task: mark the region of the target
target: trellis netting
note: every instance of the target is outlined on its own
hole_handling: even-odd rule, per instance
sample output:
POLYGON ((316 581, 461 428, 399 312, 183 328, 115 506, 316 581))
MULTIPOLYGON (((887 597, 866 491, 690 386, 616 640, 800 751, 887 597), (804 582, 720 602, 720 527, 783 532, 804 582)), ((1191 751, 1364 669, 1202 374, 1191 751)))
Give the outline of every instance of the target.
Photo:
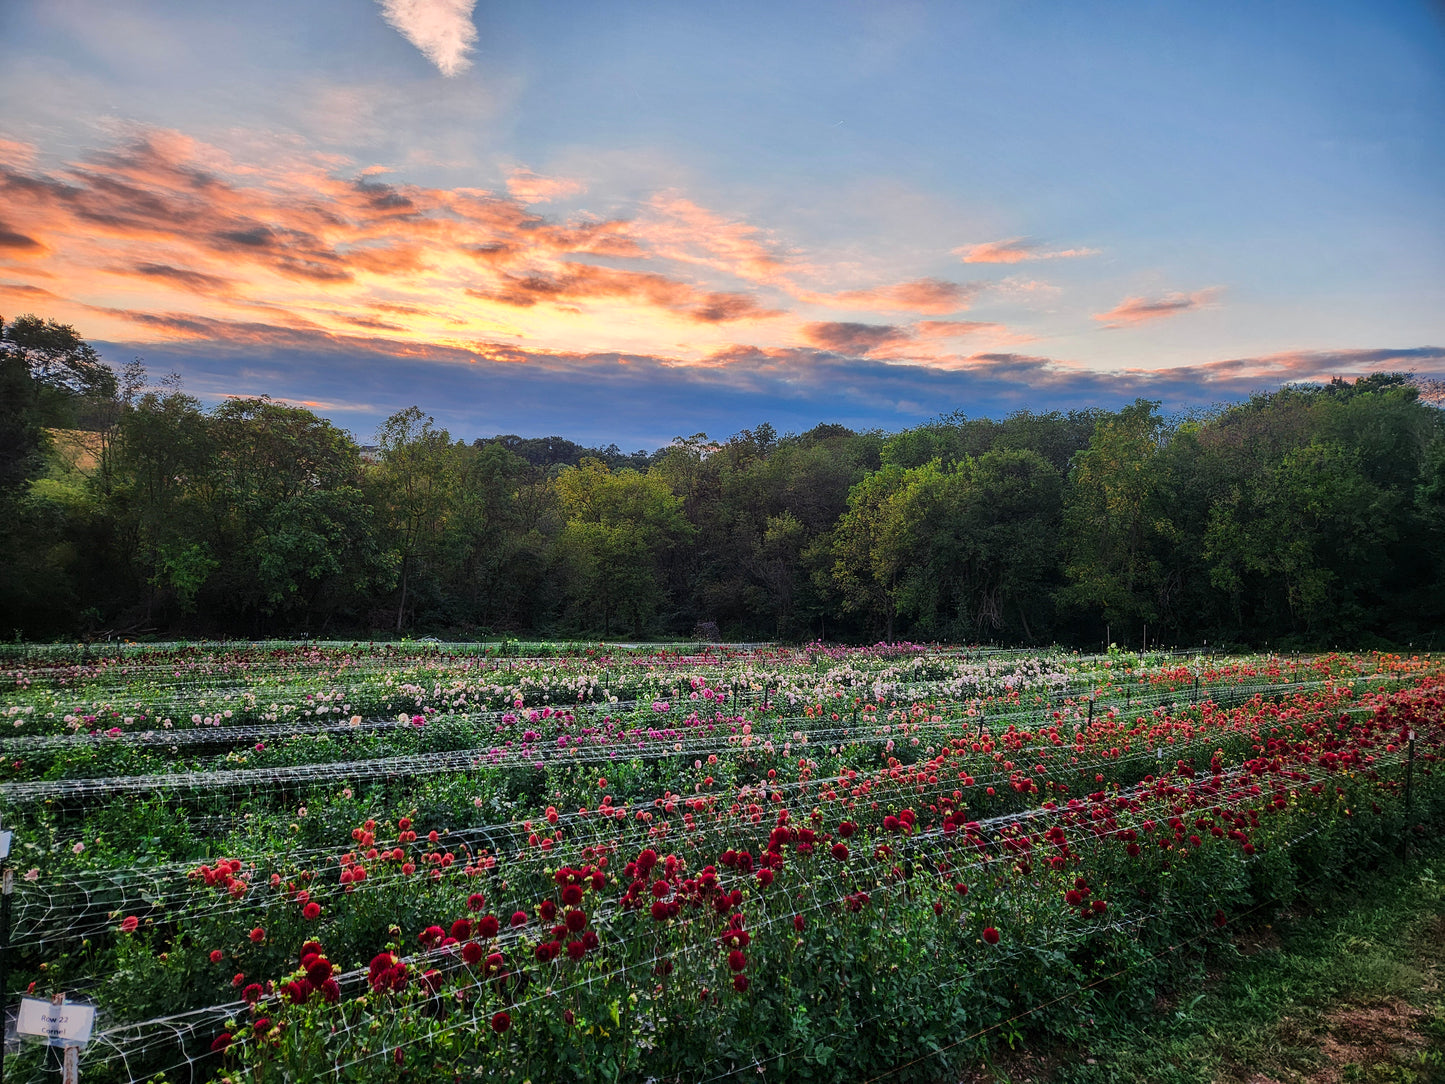
MULTIPOLYGON (((214 652, 162 646, 103 665, 62 653, 20 658, 4 696, 0 809, 15 834, 12 971, 39 996, 60 991, 98 1004, 102 1023, 82 1062, 86 1079, 384 1079, 399 1072, 577 1079, 606 1075, 691 1081, 770 1072, 846 1080, 884 1071, 930 1079, 978 1051, 959 1039, 1026 1016, 1034 1027, 1068 1026, 1107 975, 1163 967, 1167 946, 1199 940, 1340 864, 1382 855, 1437 824, 1445 667, 1431 657, 994 654, 918 647, 656 653, 579 648, 526 660, 437 645, 372 656, 346 645, 228 645, 214 652), (925 989, 930 1011, 898 1019, 925 989), (934 1064, 908 1069, 923 1050, 940 1050, 934 1064)), ((28 1048, 6 1063, 14 1078, 42 1079, 42 1058, 28 1048)))

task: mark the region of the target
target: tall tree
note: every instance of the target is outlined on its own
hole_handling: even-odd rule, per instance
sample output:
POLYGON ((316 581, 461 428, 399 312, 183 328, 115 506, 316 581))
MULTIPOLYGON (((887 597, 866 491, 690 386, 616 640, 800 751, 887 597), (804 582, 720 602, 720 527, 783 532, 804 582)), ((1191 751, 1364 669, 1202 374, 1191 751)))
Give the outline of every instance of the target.
POLYGON ((1094 613, 1110 627, 1123 628, 1158 620, 1158 592, 1162 582, 1160 549, 1175 532, 1166 508, 1161 506, 1155 466, 1170 431, 1155 402, 1139 400, 1115 414, 1100 420, 1086 448, 1074 457, 1064 518, 1069 547, 1065 570, 1071 584, 1059 593, 1063 602, 1094 613))
POLYGON ((399 567, 399 584, 394 629, 403 629, 410 594, 416 579, 435 575, 449 558, 457 557, 464 543, 460 530, 464 496, 465 460, 475 451, 463 445, 453 446, 447 429, 437 429, 433 419, 414 406, 391 415, 379 430, 380 463, 373 474, 374 498, 389 543, 399 567))
POLYGON ((309 411, 262 399, 231 400, 215 410, 209 422, 215 448, 212 499, 217 521, 219 570, 228 598, 253 620, 282 618, 303 627, 391 579, 389 566, 377 547, 370 509, 363 498, 360 451, 347 434, 309 411))
POLYGON ((554 481, 567 521, 559 540, 574 579, 577 595, 599 609, 604 636, 610 634, 613 618, 628 620, 634 636, 638 637, 664 600, 661 564, 667 552, 690 538, 695 530, 683 513, 683 500, 674 494, 661 470, 644 474, 628 469, 613 473, 599 460, 585 458, 578 467, 564 469, 554 481))

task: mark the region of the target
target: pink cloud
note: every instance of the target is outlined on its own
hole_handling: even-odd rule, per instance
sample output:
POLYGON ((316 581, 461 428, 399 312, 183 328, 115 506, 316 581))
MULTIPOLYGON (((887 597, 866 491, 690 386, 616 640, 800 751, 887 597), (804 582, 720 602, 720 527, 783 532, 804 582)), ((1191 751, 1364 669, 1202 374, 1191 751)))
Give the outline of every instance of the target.
POLYGON ((29 143, 0 137, 0 162, 16 168, 29 166, 34 160, 36 156, 36 147, 29 143))
POLYGON ((647 303, 708 323, 781 315, 775 310, 768 310, 753 298, 745 294, 703 290, 664 275, 569 262, 555 274, 506 275, 495 290, 468 290, 471 296, 521 308, 529 308, 541 302, 559 303, 603 299, 623 299, 647 303))
POLYGON ((846 322, 816 322, 804 325, 801 330, 804 341, 809 345, 832 352, 852 356, 864 356, 881 348, 892 347, 909 340, 911 336, 907 330, 889 325, 874 325, 846 322))
POLYGON ((851 290, 828 294, 794 291, 799 300, 830 307, 874 311, 901 311, 940 315, 966 310, 984 286, 976 283, 961 284, 933 278, 926 278, 863 290, 851 290))
POLYGON ((516 168, 510 172, 507 182, 508 192, 515 198, 527 204, 550 201, 580 194, 586 191, 586 187, 580 180, 542 176, 524 168, 516 168))
POLYGON ((957 338, 976 334, 982 332, 1002 332, 1006 330, 1003 325, 990 322, 972 321, 930 320, 920 322, 914 325, 914 331, 921 338, 957 338))
POLYGON ((987 263, 1012 264, 1026 261, 1083 257, 1096 254, 1097 250, 1084 248, 1044 251, 1040 242, 1026 238, 1009 239, 964 246, 954 249, 953 253, 959 256, 964 263, 987 263))
POLYGON ((673 191, 654 196, 647 204, 651 213, 636 224, 637 236, 657 255, 670 259, 710 267, 756 283, 777 283, 787 275, 806 271, 805 267, 778 248, 759 227, 720 216, 673 191))
POLYGON ((1092 315, 1093 319, 1102 323, 1105 328, 1114 329, 1129 327, 1199 309, 1210 305, 1220 293, 1220 288, 1211 288, 1187 294, 1174 292, 1155 299, 1136 297, 1126 298, 1108 312, 1092 315))

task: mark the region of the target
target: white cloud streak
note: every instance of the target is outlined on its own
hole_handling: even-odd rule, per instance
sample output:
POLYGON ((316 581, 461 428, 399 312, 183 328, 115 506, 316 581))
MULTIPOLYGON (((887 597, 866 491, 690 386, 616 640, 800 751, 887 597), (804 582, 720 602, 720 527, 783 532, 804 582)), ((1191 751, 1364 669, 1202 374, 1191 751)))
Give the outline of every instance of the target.
POLYGON ((423 54, 444 76, 453 77, 470 66, 469 53, 477 38, 477 31, 471 19, 476 0, 377 0, 384 18, 423 54))

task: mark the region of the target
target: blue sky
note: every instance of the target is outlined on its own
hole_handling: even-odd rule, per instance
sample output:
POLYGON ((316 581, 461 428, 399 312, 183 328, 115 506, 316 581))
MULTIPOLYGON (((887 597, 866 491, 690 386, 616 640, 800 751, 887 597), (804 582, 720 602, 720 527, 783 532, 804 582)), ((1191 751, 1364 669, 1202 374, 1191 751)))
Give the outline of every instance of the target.
POLYGON ((959 408, 971 414, 1115 404, 1144 395, 1176 408, 1222 401, 1283 382, 1398 368, 1445 376, 1445 14, 1431 4, 493 4, 448 0, 143 4, 10 2, 0 16, 0 315, 33 312, 71 322, 117 364, 137 354, 205 398, 262 393, 310 405, 366 439, 388 413, 416 403, 461 437, 510 431, 648 448, 698 430, 719 437, 765 420, 786 431, 828 421, 895 430, 959 408))

